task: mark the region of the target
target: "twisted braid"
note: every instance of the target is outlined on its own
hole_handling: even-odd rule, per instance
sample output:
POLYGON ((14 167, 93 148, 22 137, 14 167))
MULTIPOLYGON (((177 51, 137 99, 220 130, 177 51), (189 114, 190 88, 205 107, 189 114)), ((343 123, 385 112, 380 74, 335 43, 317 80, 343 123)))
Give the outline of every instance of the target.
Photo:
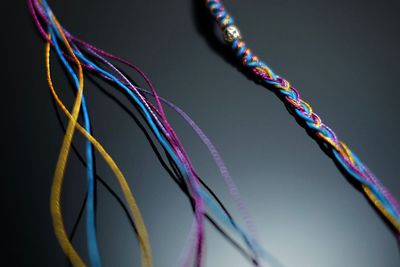
POLYGON ((224 32, 224 38, 230 44, 232 49, 245 67, 253 73, 255 78, 259 78, 265 84, 272 85, 283 98, 283 100, 298 116, 313 133, 316 139, 321 141, 329 147, 338 161, 350 175, 356 179, 361 185, 364 192, 367 197, 390 223, 391 223, 398 233, 400 233, 400 206, 398 202, 390 193, 356 156, 336 135, 329 127, 325 125, 317 114, 313 112, 312 108, 308 103, 301 99, 299 92, 285 79, 277 75, 248 48, 241 36, 239 31, 234 24, 234 20, 228 13, 220 0, 207 0, 206 3, 212 14, 220 27, 224 32))

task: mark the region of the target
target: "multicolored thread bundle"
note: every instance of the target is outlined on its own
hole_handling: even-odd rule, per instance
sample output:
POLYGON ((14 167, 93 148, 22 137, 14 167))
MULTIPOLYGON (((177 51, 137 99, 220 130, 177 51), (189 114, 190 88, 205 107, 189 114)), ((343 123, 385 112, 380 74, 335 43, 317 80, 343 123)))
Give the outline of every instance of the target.
POLYGON ((271 68, 257 57, 247 46, 242 38, 238 28, 234 24, 234 19, 228 14, 221 0, 207 0, 206 3, 209 10, 224 33, 224 38, 230 45, 243 65, 254 74, 254 78, 259 79, 265 84, 273 86, 278 94, 282 95, 285 102, 314 134, 316 139, 321 141, 331 149, 336 159, 345 170, 360 183, 364 192, 367 197, 390 223, 398 234, 400 234, 400 204, 371 172, 360 160, 336 135, 330 128, 323 123, 318 115, 314 113, 310 105, 301 98, 297 90, 286 80, 273 72, 271 68))
MULTIPOLYGON (((50 207, 55 233, 60 244, 69 261, 75 266, 87 266, 80 254, 74 247, 68 236, 63 217, 61 204, 64 176, 76 130, 82 134, 85 139, 85 149, 87 188, 87 199, 85 205, 88 261, 91 266, 102 266, 101 249, 98 244, 95 210, 95 180, 94 151, 98 152, 114 173, 129 208, 130 214, 137 230, 136 236, 139 244, 141 257, 141 266, 148 267, 153 266, 153 262, 149 236, 141 213, 128 182, 116 163, 92 133, 91 118, 84 92, 84 75, 94 75, 108 82, 129 99, 145 119, 149 129, 164 151, 173 169, 180 178, 179 184, 187 195, 193 208, 194 217, 188 243, 179 261, 178 266, 201 266, 204 261, 205 231, 204 227, 206 219, 217 223, 241 241, 253 266, 261 266, 260 260, 265 260, 265 252, 257 240, 255 228, 239 194, 238 189, 230 175, 219 153, 206 135, 186 113, 172 103, 160 97, 144 72, 134 65, 77 38, 62 27, 49 6, 46 0, 27 0, 28 6, 39 32, 45 41, 45 60, 47 79, 52 96, 60 109, 67 116, 68 122, 56 166, 51 192, 50 207), (218 167, 231 195, 247 227, 240 226, 229 213, 214 193, 201 178, 193 165, 180 140, 167 119, 163 104, 167 106, 179 114, 192 128, 206 146, 218 167), (68 109, 58 94, 52 80, 51 65, 51 54, 53 50, 72 81, 76 93, 72 108, 68 109), (145 82, 146 89, 137 86, 117 65, 125 66, 141 76, 145 82)), ((299 93, 288 81, 274 73, 268 66, 254 55, 244 42, 232 18, 227 12, 220 0, 207 0, 206 3, 212 14, 223 31, 225 40, 229 43, 243 65, 253 73, 254 77, 275 88, 285 102, 314 134, 316 139, 322 142, 331 149, 336 159, 347 172, 359 182, 366 196, 392 225, 396 232, 400 235, 400 204, 358 158, 313 111, 310 105, 301 99, 299 93)))
POLYGON ((165 151, 166 155, 171 159, 173 165, 183 178, 183 182, 193 206, 195 217, 190 234, 191 238, 179 263, 180 266, 189 266, 195 257, 195 266, 201 266, 203 257, 204 235, 204 224, 205 218, 212 219, 223 225, 241 239, 245 245, 254 265, 259 266, 258 259, 262 253, 262 247, 256 241, 253 224, 241 200, 237 188, 219 154, 212 143, 187 114, 171 103, 159 97, 147 76, 137 67, 117 57, 76 38, 62 27, 48 5, 46 0, 27 0, 28 6, 37 27, 40 33, 46 42, 46 70, 48 83, 54 100, 69 120, 57 163, 51 193, 50 207, 56 236, 65 254, 74 266, 87 266, 68 238, 61 207, 61 198, 64 175, 76 129, 86 138, 87 181, 86 224, 87 244, 89 261, 91 266, 101 266, 101 255, 97 240, 94 209, 94 182, 93 151, 97 150, 115 174, 128 205, 133 220, 136 226, 142 261, 142 266, 153 266, 152 255, 147 231, 141 213, 126 179, 112 158, 92 134, 89 112, 86 104, 87 100, 84 96, 84 72, 98 76, 111 83, 121 92, 125 93, 135 104, 147 121, 150 129, 165 151), (209 150, 218 167, 223 178, 246 223, 248 231, 241 227, 227 211, 205 183, 200 178, 183 147, 178 137, 167 120, 163 107, 162 101, 181 115, 194 130, 209 150), (70 111, 59 97, 52 81, 50 61, 53 48, 73 82, 76 90, 76 94, 73 107, 70 111), (150 90, 139 88, 114 65, 111 60, 127 66, 142 76, 150 90), (147 97, 151 97, 156 103, 151 102, 147 97), (78 120, 81 115, 82 125, 78 120))

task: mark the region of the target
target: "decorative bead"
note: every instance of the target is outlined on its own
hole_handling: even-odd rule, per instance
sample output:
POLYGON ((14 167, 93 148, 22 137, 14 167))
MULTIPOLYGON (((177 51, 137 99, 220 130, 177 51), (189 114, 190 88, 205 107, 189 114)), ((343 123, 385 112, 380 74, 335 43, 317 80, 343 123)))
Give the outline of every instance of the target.
POLYGON ((224 39, 229 43, 234 41, 235 40, 240 39, 242 38, 240 32, 236 26, 232 25, 225 28, 224 33, 224 39))

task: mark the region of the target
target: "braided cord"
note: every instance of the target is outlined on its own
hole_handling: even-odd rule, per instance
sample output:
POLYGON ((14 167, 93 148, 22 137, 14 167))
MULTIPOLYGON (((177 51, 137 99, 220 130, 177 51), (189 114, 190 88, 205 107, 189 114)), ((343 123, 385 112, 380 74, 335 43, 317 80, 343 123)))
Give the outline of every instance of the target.
POLYGON ((241 37, 239 32, 234 24, 234 20, 228 13, 220 0, 206 0, 206 5, 222 30, 224 31, 225 39, 230 44, 232 49, 240 60, 243 65, 253 73, 255 78, 260 78, 265 84, 272 85, 283 97, 283 101, 304 121, 306 126, 313 132, 317 140, 321 141, 332 149, 333 154, 337 160, 351 176, 361 183, 362 188, 366 196, 375 206, 387 220, 391 223, 398 233, 400 233, 400 206, 398 202, 390 193, 347 146, 343 143, 329 127, 324 124, 308 103, 301 99, 300 95, 296 89, 285 79, 275 74, 269 66, 258 58, 247 46, 241 37))

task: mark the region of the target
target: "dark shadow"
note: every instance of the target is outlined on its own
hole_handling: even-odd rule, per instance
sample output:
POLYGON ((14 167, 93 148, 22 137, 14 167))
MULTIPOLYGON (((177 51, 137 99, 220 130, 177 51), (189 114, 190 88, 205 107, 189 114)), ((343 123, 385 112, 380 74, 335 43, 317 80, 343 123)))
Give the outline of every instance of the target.
MULTIPOLYGON (((207 8, 202 1, 193 0, 192 3, 192 12, 195 26, 198 32, 212 51, 233 67, 243 74, 251 81, 266 88, 277 96, 284 104, 289 113, 295 117, 296 121, 307 133, 311 138, 315 140, 324 153, 334 161, 334 163, 346 180, 358 191, 363 192, 361 184, 350 174, 343 167, 333 154, 331 147, 328 147, 322 140, 317 138, 314 131, 309 128, 304 121, 285 100, 285 96, 279 93, 279 91, 274 87, 265 83, 258 77, 241 64, 239 59, 234 54, 231 48, 216 34, 214 29, 218 29, 217 24, 207 8)), ((397 231, 384 215, 379 211, 371 201, 368 201, 369 204, 390 229, 397 236, 397 231)), ((222 35, 221 31, 218 35, 222 35)))
POLYGON ((397 234, 397 243, 399 255, 400 255, 400 234, 397 234))

